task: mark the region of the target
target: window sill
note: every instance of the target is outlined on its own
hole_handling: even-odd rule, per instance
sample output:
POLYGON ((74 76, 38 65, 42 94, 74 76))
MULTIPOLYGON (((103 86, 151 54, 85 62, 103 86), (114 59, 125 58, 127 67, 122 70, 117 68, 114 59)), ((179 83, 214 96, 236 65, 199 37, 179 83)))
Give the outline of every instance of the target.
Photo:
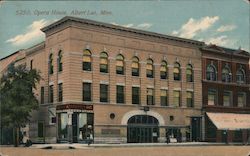
POLYGON ((92 71, 82 70, 83 73, 92 73, 92 71))
POLYGON ((104 72, 100 72, 101 75, 109 75, 108 71, 107 73, 105 72, 104 72))
POLYGON ((125 77, 125 75, 123 74, 115 74, 119 77, 125 77))

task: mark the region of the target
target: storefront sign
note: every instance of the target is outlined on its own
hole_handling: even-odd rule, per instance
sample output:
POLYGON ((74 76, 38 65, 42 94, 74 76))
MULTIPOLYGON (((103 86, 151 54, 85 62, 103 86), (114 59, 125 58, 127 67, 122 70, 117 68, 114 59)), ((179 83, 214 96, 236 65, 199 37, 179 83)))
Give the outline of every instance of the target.
POLYGON ((93 105, 89 105, 77 104, 67 104, 65 105, 58 105, 56 108, 56 110, 59 110, 72 109, 87 110, 93 110, 93 105))

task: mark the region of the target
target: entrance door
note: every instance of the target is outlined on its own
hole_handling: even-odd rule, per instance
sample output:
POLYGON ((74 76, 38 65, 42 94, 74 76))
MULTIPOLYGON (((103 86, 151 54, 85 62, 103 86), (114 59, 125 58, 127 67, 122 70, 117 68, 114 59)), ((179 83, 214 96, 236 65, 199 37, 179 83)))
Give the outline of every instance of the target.
POLYGON ((191 131, 192 141, 201 141, 201 117, 192 117, 191 120, 191 131))
POLYGON ((73 139, 73 143, 77 143, 78 141, 78 114, 77 113, 73 113, 72 116, 72 127, 73 139))
POLYGON ((137 115, 132 117, 128 120, 127 135, 127 139, 128 143, 149 143, 156 142, 158 141, 159 133, 159 126, 158 128, 159 123, 157 119, 151 116, 145 115, 137 115))

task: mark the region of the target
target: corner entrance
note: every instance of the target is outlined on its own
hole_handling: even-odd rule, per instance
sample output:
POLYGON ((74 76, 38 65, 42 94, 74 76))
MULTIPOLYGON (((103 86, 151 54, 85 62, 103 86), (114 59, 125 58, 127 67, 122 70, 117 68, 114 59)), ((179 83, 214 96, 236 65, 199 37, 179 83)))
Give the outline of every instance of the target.
POLYGON ((127 142, 130 143, 153 143, 158 142, 159 132, 159 123, 157 119, 155 117, 147 115, 134 115, 136 116, 132 116, 128 121, 127 134, 127 142))

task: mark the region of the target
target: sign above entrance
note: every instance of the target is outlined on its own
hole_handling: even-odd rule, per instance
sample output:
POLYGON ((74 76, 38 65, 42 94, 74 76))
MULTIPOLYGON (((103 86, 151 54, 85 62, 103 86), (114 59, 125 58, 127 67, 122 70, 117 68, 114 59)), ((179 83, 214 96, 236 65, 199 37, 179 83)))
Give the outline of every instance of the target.
POLYGON ((56 108, 56 110, 59 110, 72 109, 87 110, 93 110, 93 105, 89 105, 75 104, 67 104, 65 105, 58 105, 56 108))

